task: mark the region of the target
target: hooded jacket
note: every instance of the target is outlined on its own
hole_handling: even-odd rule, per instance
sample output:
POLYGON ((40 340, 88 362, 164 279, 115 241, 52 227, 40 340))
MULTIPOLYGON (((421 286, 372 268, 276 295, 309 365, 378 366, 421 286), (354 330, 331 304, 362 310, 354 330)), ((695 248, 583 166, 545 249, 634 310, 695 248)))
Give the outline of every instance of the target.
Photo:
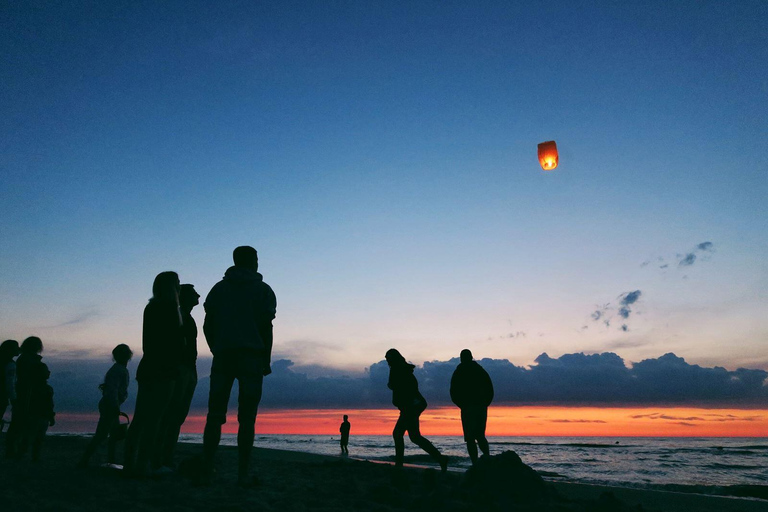
POLYGON ((492 382, 488 374, 476 361, 472 360, 473 361, 463 362, 458 365, 452 377, 450 387, 450 393, 452 401, 460 408, 473 407, 488 407, 492 401, 494 396, 494 392, 492 382))
POLYGON ((276 297, 270 286, 264 282, 261 274, 251 268, 232 266, 227 270, 223 279, 212 288, 205 300, 204 307, 206 313, 203 329, 208 344, 214 356, 221 352, 233 349, 252 349, 266 352, 267 356, 271 355, 272 341, 272 322, 276 314, 276 297))
POLYGON ((402 411, 406 409, 418 409, 423 410, 427 407, 427 403, 425 399, 419 391, 417 380, 413 373, 416 366, 409 363, 399 364, 390 367, 388 386, 393 392, 392 401, 393 405, 402 411))

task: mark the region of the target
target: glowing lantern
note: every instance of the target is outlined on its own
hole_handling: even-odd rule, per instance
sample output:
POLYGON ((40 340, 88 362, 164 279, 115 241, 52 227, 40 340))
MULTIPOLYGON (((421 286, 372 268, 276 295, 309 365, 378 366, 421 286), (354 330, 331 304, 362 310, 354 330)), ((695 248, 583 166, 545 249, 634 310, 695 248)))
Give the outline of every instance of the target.
POLYGON ((549 141, 538 144, 538 159, 543 170, 547 171, 554 170, 558 164, 558 153, 555 141, 549 141))

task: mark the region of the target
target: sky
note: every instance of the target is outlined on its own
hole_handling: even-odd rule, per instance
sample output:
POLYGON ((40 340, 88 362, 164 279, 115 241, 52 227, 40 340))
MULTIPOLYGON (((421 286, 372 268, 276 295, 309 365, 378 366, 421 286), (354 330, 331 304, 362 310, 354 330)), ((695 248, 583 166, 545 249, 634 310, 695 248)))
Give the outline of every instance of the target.
MULTIPOLYGON (((42 337, 59 399, 72 413, 99 399, 76 382, 100 382, 115 344, 128 343, 140 358, 142 314, 156 273, 174 269, 204 297, 231 263, 232 248, 246 243, 259 249, 260 270, 278 297, 274 357, 290 377, 313 389, 320 379, 370 380, 386 349, 397 347, 414 364, 446 364, 470 347, 477 359, 521 369, 533 391, 528 397, 509 391, 508 404, 592 405, 611 402, 596 389, 575 401, 534 386, 536 370, 561 361, 559 383, 588 384, 589 370, 574 382, 566 371, 579 355, 596 356, 626 378, 643 362, 701 368, 712 388, 654 395, 644 388, 618 392, 619 403, 768 408, 766 389, 768 322, 768 234, 765 198, 768 194, 768 6, 763 2, 378 2, 74 2, 58 5, 42 2, 9 3, 0 13, 0 337, 21 340, 32 334, 42 337), (561 164, 549 173, 537 165, 536 144, 556 140, 561 164)), ((291 407, 289 399, 267 381, 265 400, 272 408, 291 407)), ((336 387, 322 406, 352 405, 336 387)), ((201 375, 205 379, 210 355, 200 335, 201 375)), ((376 408, 387 404, 366 398, 353 404, 376 408)), ((499 373, 501 385, 523 382, 499 373)), ((193 313, 200 326, 205 316, 201 305, 193 313)), ((317 401, 305 400, 300 407, 317 408, 317 401)), ((431 404, 445 401, 436 389, 431 404)))

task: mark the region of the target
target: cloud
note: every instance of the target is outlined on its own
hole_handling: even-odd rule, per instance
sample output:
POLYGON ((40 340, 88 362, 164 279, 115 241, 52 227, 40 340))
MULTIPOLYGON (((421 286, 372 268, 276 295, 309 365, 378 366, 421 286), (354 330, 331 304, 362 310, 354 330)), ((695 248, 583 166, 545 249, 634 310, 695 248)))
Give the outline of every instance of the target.
MULTIPOLYGON (((505 359, 483 359, 478 361, 493 379, 496 405, 538 405, 691 406, 768 407, 768 371, 741 368, 732 372, 720 367, 709 368, 690 364, 673 353, 627 365, 618 354, 608 352, 600 354, 572 353, 553 358, 543 352, 529 368, 518 366, 505 359)), ((265 379, 262 408, 342 408, 355 409, 391 407, 391 392, 387 387, 389 369, 385 361, 374 363, 361 374, 314 365, 309 368, 297 366, 289 358, 273 361, 273 373, 265 379)), ((112 363, 108 356, 92 359, 63 360, 45 356, 52 373, 50 381, 56 393, 57 410, 73 412, 96 411, 100 395, 98 386, 112 363)), ((452 405, 449 394, 450 379, 460 360, 426 362, 414 371, 421 391, 431 405, 452 405)), ((192 405, 193 410, 205 413, 210 382, 210 359, 202 358, 198 360, 199 381, 192 405)), ((662 421, 737 421, 729 416, 674 417, 654 413, 646 417, 662 421)), ((132 412, 137 388, 133 379, 124 411, 132 412)), ((230 405, 235 411, 237 396, 235 384, 230 405)), ((133 360, 128 368, 133 377, 138 360, 133 360)))
POLYGON ((559 423, 599 423, 604 424, 608 422, 601 420, 593 420, 579 419, 575 420, 567 419, 551 419, 550 422, 559 423))
MULTIPOLYGON (((616 313, 622 320, 628 320, 632 312, 632 307, 639 299, 642 294, 641 290, 633 290, 635 291, 626 292, 618 296, 619 303, 616 313)), ((596 306, 596 308, 590 315, 591 319, 596 322, 601 321, 608 329, 611 325, 613 317, 613 308, 609 302, 601 306, 596 306)), ((623 332, 629 332, 629 327, 627 323, 622 323, 618 329, 623 332)))
MULTIPOLYGON (((705 241, 695 245, 692 249, 675 255, 674 258, 660 256, 655 259, 658 269, 665 270, 671 266, 668 260, 676 260, 678 267, 688 267, 692 266, 698 261, 704 261, 708 259, 711 254, 715 252, 715 246, 713 242, 709 241, 705 241)), ((640 266, 643 268, 649 266, 654 260, 650 259, 642 262, 640 266)))
POLYGON ((73 326, 86 323, 99 316, 100 312, 95 308, 90 308, 70 318, 59 323, 54 325, 48 326, 48 328, 57 328, 73 326))

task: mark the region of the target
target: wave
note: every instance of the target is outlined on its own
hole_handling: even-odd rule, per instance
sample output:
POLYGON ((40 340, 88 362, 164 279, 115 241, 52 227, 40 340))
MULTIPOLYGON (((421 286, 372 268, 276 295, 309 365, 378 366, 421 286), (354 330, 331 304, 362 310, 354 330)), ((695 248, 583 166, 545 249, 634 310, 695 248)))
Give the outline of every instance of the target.
POLYGON ((761 469, 765 467, 762 465, 754 465, 732 464, 728 464, 715 463, 711 464, 705 465, 705 467, 713 469, 737 469, 742 470, 761 469))

